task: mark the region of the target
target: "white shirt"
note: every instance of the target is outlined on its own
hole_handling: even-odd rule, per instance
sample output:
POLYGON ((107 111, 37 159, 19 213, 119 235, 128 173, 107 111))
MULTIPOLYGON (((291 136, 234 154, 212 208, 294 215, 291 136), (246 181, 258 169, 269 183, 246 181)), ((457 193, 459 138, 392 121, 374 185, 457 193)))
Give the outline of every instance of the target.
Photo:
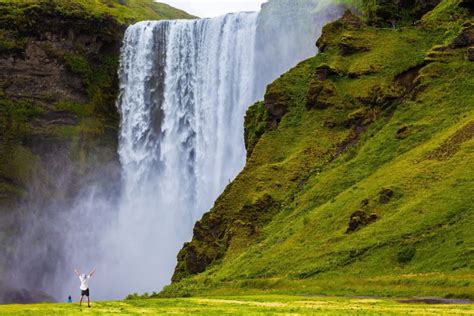
POLYGON ((85 291, 86 290, 89 288, 89 282, 92 276, 88 275, 85 277, 84 278, 81 274, 79 277, 81 284, 80 289, 85 291))

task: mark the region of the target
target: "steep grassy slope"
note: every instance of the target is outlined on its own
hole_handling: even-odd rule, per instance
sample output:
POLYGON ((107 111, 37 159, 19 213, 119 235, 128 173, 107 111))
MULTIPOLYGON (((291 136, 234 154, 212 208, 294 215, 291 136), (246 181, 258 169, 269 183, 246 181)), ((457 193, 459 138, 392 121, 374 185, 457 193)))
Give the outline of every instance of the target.
MULTIPOLYGON (((396 28, 384 26, 394 24, 380 16, 378 21, 368 24, 348 12, 342 19, 327 26, 318 42, 320 53, 315 57, 303 62, 269 86, 264 101, 249 108, 246 120, 246 141, 249 155, 245 169, 226 189, 210 211, 195 225, 193 241, 186 244, 178 256, 178 263, 173 279, 174 283, 162 292, 163 296, 269 292, 358 294, 371 295, 427 295, 474 298, 474 236, 472 229, 474 222, 474 107, 473 20, 465 1, 444 0, 414 25, 406 19, 397 19, 396 28)), ((400 12, 414 18, 411 12, 400 12)), ((385 4, 380 0, 378 10, 385 4)))

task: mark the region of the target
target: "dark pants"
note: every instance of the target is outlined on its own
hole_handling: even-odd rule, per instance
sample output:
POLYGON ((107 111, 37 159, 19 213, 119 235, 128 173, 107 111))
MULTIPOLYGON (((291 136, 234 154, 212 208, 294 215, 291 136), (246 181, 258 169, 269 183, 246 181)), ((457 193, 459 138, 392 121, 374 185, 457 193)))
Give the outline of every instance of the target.
POLYGON ((89 297, 90 296, 89 292, 89 288, 85 290, 81 290, 81 296, 85 296, 89 297))

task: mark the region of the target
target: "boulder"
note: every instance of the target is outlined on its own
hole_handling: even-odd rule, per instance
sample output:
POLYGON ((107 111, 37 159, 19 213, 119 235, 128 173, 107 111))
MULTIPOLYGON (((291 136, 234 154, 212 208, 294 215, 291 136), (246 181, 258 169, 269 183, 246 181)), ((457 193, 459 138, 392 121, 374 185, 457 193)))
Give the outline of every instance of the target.
POLYGON ((363 40, 356 38, 349 34, 345 34, 347 35, 342 36, 338 44, 340 51, 343 56, 346 56, 361 52, 369 51, 369 47, 368 46, 363 40))
POLYGON ((383 86, 376 84, 371 87, 367 89, 366 93, 358 98, 359 101, 364 104, 372 107, 376 107, 387 108, 395 101, 400 97, 400 93, 390 86, 383 86))
POLYGON ((394 193, 391 189, 383 188, 379 193, 379 202, 382 204, 386 204, 390 201, 394 194, 394 193))
POLYGON ((264 99, 264 104, 266 109, 269 114, 269 118, 270 122, 273 126, 277 125, 288 110, 288 103, 290 99, 287 93, 279 88, 276 81, 268 86, 264 99))
POLYGON ((332 46, 339 41, 341 33, 344 31, 348 31, 352 30, 359 29, 363 26, 363 23, 359 17, 355 15, 348 9, 340 20, 327 24, 323 29, 322 36, 317 40, 316 45, 321 52, 326 51, 328 47, 332 46))
POLYGON ((314 74, 314 78, 317 80, 322 81, 326 80, 329 76, 335 75, 339 75, 339 71, 336 69, 326 64, 320 64, 316 69, 314 74))
POLYGON ((360 108, 348 114, 347 120, 345 122, 346 127, 359 126, 361 126, 366 125, 367 121, 368 114, 368 110, 365 108, 360 108))
POLYGON ((336 89, 333 83, 329 80, 321 81, 314 78, 310 83, 307 95, 307 101, 306 105, 307 109, 317 108, 318 109, 326 109, 334 104, 334 100, 333 98, 336 94, 336 89))
POLYGON ((362 210, 358 210, 351 214, 349 224, 347 229, 346 232, 347 233, 353 232, 371 223, 376 221, 379 217, 374 213, 373 213, 369 215, 364 211, 362 210))

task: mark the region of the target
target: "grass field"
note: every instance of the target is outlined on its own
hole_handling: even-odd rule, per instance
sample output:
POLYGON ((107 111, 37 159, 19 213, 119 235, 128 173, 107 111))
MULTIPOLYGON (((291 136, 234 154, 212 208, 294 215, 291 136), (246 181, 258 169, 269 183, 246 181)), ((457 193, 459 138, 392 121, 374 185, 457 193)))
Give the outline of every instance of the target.
POLYGON ((84 307, 80 308, 77 303, 69 304, 65 303, 59 304, 52 304, 48 303, 28 305, 0 305, 0 315, 60 315, 90 314, 95 315, 119 313, 124 314, 190 314, 197 315, 247 314, 272 314, 276 313, 296 315, 303 314, 346 315, 408 315, 470 315, 474 314, 474 304, 446 304, 442 305, 436 304, 409 304, 401 303, 395 300, 369 298, 282 296, 260 296, 218 297, 204 298, 154 299, 143 299, 108 302, 94 302, 91 309, 84 307))

